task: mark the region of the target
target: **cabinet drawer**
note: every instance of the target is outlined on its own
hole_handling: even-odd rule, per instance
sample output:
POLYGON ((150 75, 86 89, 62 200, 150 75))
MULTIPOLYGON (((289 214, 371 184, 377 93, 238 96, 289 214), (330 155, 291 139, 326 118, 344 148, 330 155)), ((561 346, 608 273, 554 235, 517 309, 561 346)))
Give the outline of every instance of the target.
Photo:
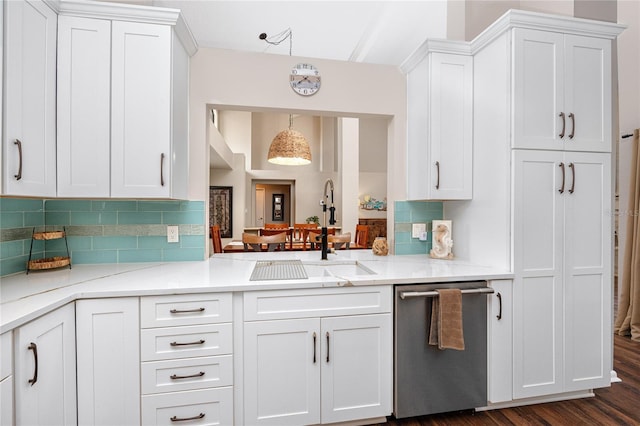
POLYGON ((246 292, 244 296, 244 321, 296 318, 303 318, 323 316, 367 314, 391 312, 392 295, 391 286, 368 286, 368 287, 292 290, 264 291, 246 292))
POLYGON ((203 325, 193 326, 147 329, 141 331, 141 361, 150 361, 181 358, 219 355, 232 353, 232 328, 231 323, 225 324, 203 325))
POLYGON ((142 425, 173 425, 182 423, 192 425, 233 425, 233 390, 231 386, 220 388, 152 395, 142 397, 142 425))
POLYGON ((142 297, 140 309, 141 313, 141 328, 162 327, 230 322, 232 318, 232 300, 231 293, 209 293, 205 294, 174 295, 168 296, 142 297))
POLYGON ((232 355, 220 356, 148 362, 143 363, 141 368, 142 376, 142 394, 150 394, 200 389, 227 386, 233 385, 233 364, 232 355))
POLYGON ((12 340, 12 332, 6 332, 0 336, 0 381, 12 374, 12 355, 13 351, 12 340))

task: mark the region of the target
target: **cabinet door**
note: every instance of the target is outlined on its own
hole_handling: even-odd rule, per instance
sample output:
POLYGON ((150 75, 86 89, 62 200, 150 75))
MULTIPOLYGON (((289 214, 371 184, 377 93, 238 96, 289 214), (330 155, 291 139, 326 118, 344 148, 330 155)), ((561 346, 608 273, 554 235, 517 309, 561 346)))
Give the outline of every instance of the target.
POLYGON ((429 110, 431 115, 429 132, 430 156, 427 168, 431 174, 429 199, 471 199, 472 193, 472 136, 473 58, 469 56, 433 53, 431 58, 430 95, 430 106, 429 110))
POLYGON ((111 75, 111 21, 67 16, 60 16, 58 22, 58 55, 57 128, 58 196, 99 197, 108 197, 110 193, 110 109, 111 75))
POLYGON ((62 425, 76 425, 76 372, 74 304, 69 304, 18 328, 14 333, 15 341, 15 384, 16 424, 29 425, 51 424, 62 425))
POLYGON ((512 298, 513 288, 513 281, 509 280, 490 281, 489 286, 493 288, 495 293, 489 297, 488 312, 488 331, 489 335, 488 356, 488 401, 492 403, 511 401, 513 397, 513 302, 512 298))
POLYGON ((76 302, 78 397, 78 425, 98 424, 129 425, 138 424, 140 420, 140 372, 138 298, 118 298, 116 299, 82 300, 76 302))
POLYGON ((112 26, 112 95, 111 118, 112 155, 111 196, 116 197, 169 197, 170 187, 171 88, 171 26, 163 25, 113 21, 112 26))
POLYGON ((322 366, 322 392, 321 396, 322 406, 322 423, 328 423, 385 416, 390 415, 392 410, 392 339, 390 314, 371 315, 323 318, 321 331, 322 347, 320 359, 322 366))
POLYGON ((279 425, 320 424, 320 366, 323 361, 320 351, 319 318, 250 322, 244 323, 244 389, 245 423, 253 425, 279 425))
POLYGON ((5 75, 4 139, 3 148, 4 171, 3 180, 3 194, 8 195, 56 196, 56 50, 57 16, 43 1, 35 0, 2 2, 5 7, 5 75))
POLYGON ((423 200, 428 199, 472 199, 472 139, 473 59, 469 56, 441 53, 431 53, 408 74, 407 93, 408 106, 408 150, 407 191, 409 199, 423 200))
POLYGON ((565 198, 564 292, 565 390, 570 391, 609 386, 612 366, 611 292, 612 284, 612 258, 611 171, 611 155, 592 153, 567 153, 565 158, 568 165, 568 189, 565 198))
POLYGON ((562 150, 564 146, 563 140, 560 136, 563 126, 563 120, 559 113, 564 113, 565 135, 568 135, 566 111, 563 110, 564 36, 560 33, 523 29, 518 28, 513 30, 513 51, 514 71, 512 84, 514 116, 513 147, 520 148, 562 150))
POLYGON ((565 148, 569 150, 611 152, 612 123, 611 88, 611 41, 597 38, 566 35, 565 40, 565 74, 564 78, 565 98, 564 110, 567 115, 567 131, 569 136, 565 138, 565 148))
POLYGON ((562 183, 562 170, 559 166, 563 161, 563 153, 550 151, 514 151, 514 228, 513 232, 514 250, 514 268, 515 276, 513 292, 514 380, 514 397, 521 398, 555 393, 563 391, 562 351, 563 339, 562 327, 563 307, 562 271, 563 223, 563 210, 564 194, 559 193, 562 183))

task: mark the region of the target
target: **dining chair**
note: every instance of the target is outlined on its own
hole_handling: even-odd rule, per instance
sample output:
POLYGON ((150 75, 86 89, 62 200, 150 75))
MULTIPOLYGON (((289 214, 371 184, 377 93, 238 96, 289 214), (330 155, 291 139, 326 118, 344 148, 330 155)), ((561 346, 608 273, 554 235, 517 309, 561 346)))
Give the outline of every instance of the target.
POLYGON ((288 229, 290 228, 289 224, 285 223, 265 223, 264 225, 264 229, 288 229))
POLYGON ((263 251, 263 244, 267 245, 267 251, 271 252, 277 250, 284 250, 286 242, 286 233, 282 232, 274 235, 265 235, 263 236, 250 233, 242 233, 242 240, 244 247, 244 251, 263 251))
POLYGON ((292 229, 287 227, 288 228, 263 228, 259 229, 259 236, 269 236, 281 234, 285 234, 286 240, 289 244, 289 249, 292 250, 293 248, 292 229))
POLYGON ((306 251, 306 246, 308 239, 308 233, 305 233, 304 230, 318 230, 318 225, 314 223, 295 223, 294 225, 292 238, 294 243, 302 243, 302 249, 306 251))
POLYGON ((213 245, 213 252, 216 253, 221 253, 223 252, 222 248, 221 233, 219 225, 214 225, 210 227, 210 233, 213 245))
POLYGON ((367 225, 363 225, 357 224, 356 227, 355 237, 354 242, 357 246, 368 247, 369 230, 369 226, 367 225))
POLYGON ((351 233, 343 233, 345 234, 328 235, 328 243, 333 245, 333 248, 337 250, 344 248, 346 249, 350 249, 351 237, 351 233))
MULTIPOLYGON (((306 241, 310 242, 310 250, 321 249, 321 228, 317 228, 315 229, 304 229, 303 232, 306 237, 305 242, 303 246, 303 250, 306 250, 306 241)), ((327 235, 335 235, 336 231, 335 228, 327 228, 327 235)))

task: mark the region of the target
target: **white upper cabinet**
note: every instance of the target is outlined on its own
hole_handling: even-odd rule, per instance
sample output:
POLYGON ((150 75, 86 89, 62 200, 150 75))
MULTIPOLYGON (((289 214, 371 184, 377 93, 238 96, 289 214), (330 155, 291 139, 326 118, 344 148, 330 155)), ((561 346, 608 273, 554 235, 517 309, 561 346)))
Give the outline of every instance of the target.
POLYGON ((57 18, 56 13, 43 2, 38 0, 2 2, 5 9, 4 65, 5 69, 4 94, 3 177, 2 194, 7 195, 36 196, 56 196, 56 34, 57 18))
POLYGON ((472 199, 472 133, 473 59, 470 55, 430 52, 408 75, 407 91, 408 111, 408 183, 408 199, 424 200, 433 199, 443 200, 472 199))
POLYGON ((514 131, 513 148, 611 152, 611 41, 606 39, 527 29, 517 28, 513 30, 514 77, 513 81, 514 103, 514 131))
POLYGON ((58 195, 74 197, 177 198, 186 198, 188 190, 188 107, 189 55, 195 52, 195 45, 178 37, 178 33, 188 34, 178 14, 163 13, 164 9, 150 8, 132 8, 120 5, 94 6, 71 3, 61 11, 59 32, 58 119, 58 195))
POLYGON ((110 127, 111 47, 111 22, 104 20, 67 16, 60 16, 58 24, 58 129, 57 159, 58 163, 58 182, 57 195, 63 197, 83 196, 88 197, 110 197, 110 127))
POLYGON ((112 186, 112 197, 146 196, 151 197, 170 197, 171 103, 171 30, 170 26, 124 22, 113 22, 112 31, 112 89, 111 120, 113 162, 111 178, 112 186))

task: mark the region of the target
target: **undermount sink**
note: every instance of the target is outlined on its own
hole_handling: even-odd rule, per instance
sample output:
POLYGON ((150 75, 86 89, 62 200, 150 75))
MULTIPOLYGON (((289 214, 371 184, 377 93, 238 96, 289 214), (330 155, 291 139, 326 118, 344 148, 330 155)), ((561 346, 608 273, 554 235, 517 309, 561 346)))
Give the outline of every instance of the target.
POLYGON ((273 280, 276 279, 282 280, 291 279, 305 279, 311 277, 327 277, 344 278, 370 275, 374 275, 375 272, 358 262, 349 260, 343 261, 339 260, 327 261, 313 261, 284 260, 280 261, 257 261, 249 281, 273 280))
POLYGON ((376 273, 359 262, 355 261, 304 261, 303 264, 308 276, 311 277, 325 276, 340 277, 350 277, 368 275, 375 275, 376 273))

